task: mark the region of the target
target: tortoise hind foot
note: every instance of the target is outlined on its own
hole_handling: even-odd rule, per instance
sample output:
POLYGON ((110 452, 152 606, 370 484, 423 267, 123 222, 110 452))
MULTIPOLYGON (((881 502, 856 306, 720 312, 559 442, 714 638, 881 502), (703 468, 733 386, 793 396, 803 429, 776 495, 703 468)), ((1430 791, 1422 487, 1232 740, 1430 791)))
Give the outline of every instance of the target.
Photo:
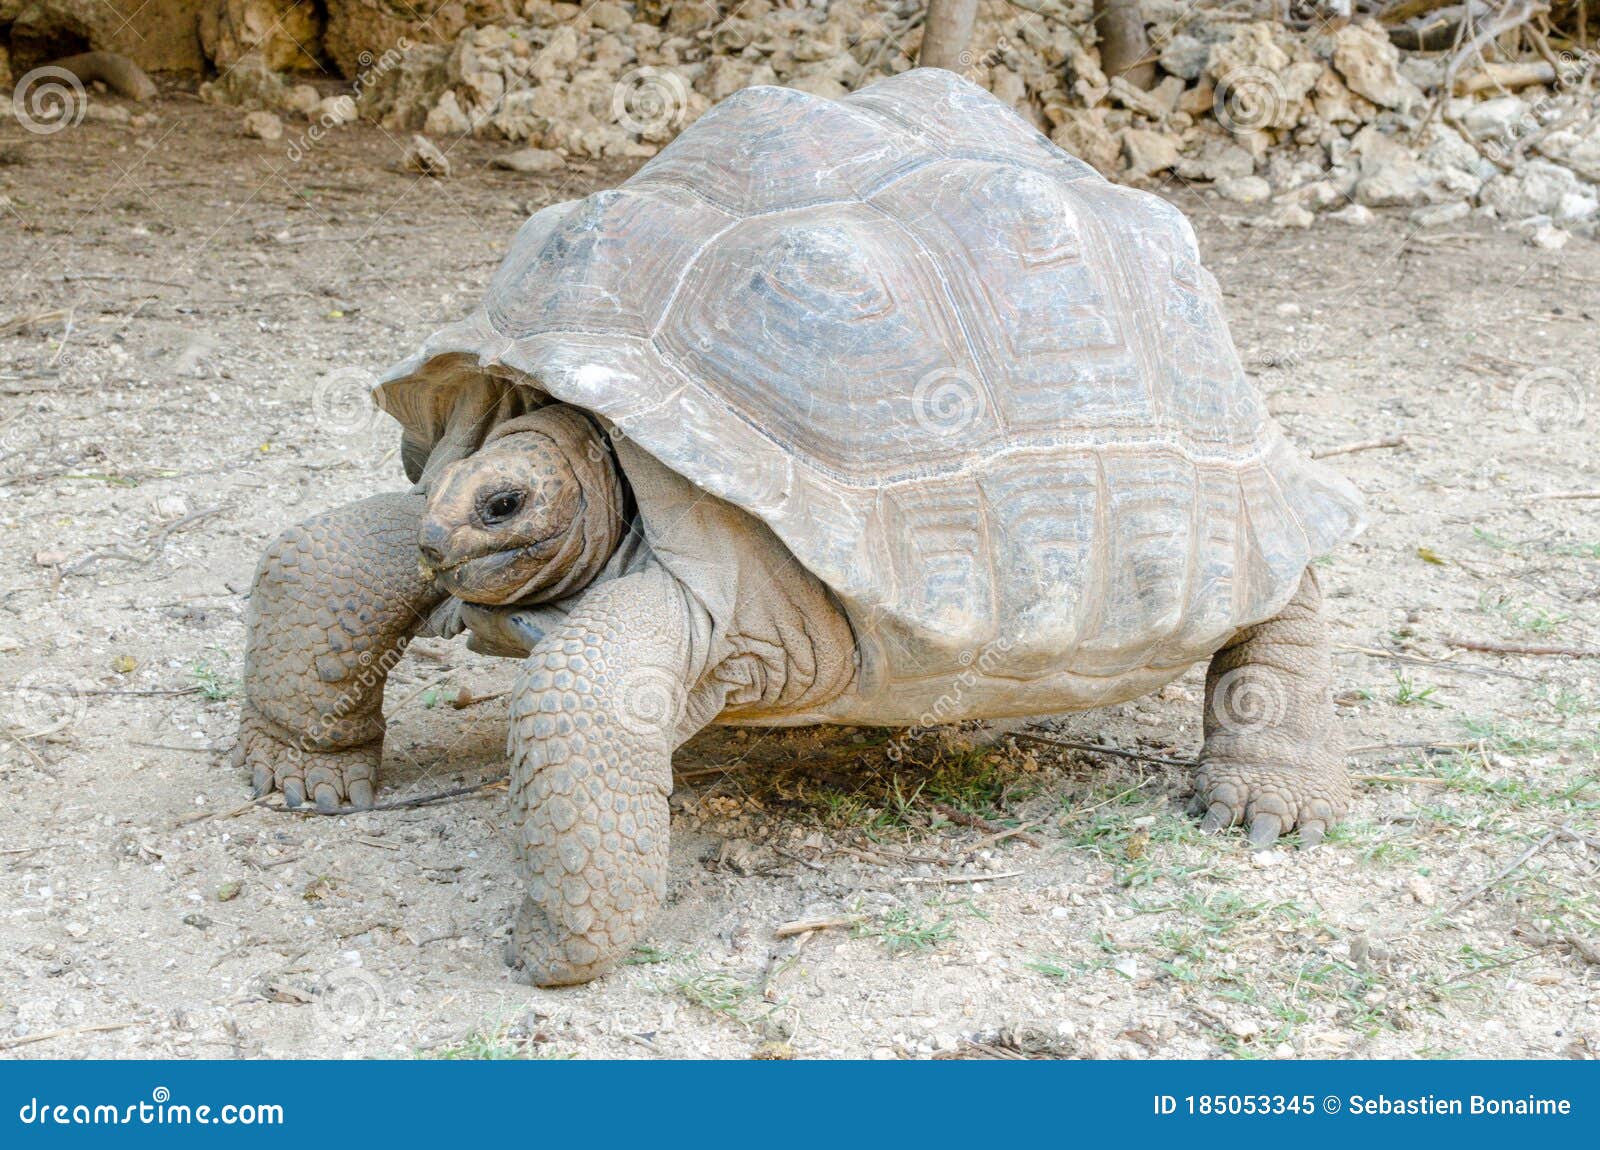
POLYGON ((1293 597, 1278 615, 1242 630, 1210 660, 1206 686, 1205 742, 1196 779, 1195 814, 1205 813, 1201 829, 1209 832, 1236 825, 1246 826, 1253 846, 1268 846, 1284 833, 1298 829, 1303 844, 1313 845, 1346 813, 1350 800, 1350 782, 1335 746, 1331 695, 1332 669, 1326 626, 1321 614, 1321 593, 1314 572, 1307 568, 1293 597))
POLYGON ((238 742, 234 752, 234 765, 248 772, 257 798, 275 790, 283 792, 287 806, 296 808, 309 799, 321 811, 333 811, 345 805, 359 809, 372 808, 382 754, 382 737, 351 747, 337 749, 317 748, 309 738, 298 737, 247 706, 240 722, 238 742))

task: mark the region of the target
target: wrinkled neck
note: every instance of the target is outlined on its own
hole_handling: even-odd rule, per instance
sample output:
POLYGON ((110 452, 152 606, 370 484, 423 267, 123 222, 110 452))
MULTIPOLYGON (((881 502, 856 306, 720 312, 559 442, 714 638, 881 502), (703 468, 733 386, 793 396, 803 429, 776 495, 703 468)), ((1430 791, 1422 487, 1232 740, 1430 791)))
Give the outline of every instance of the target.
POLYGON ((569 525, 558 550, 538 572, 503 601, 508 604, 526 604, 559 600, 584 588, 601 573, 627 531, 628 494, 612 451, 595 421, 578 409, 563 405, 551 405, 498 424, 483 444, 486 448, 513 436, 538 436, 545 440, 566 463, 579 487, 582 504, 569 525))

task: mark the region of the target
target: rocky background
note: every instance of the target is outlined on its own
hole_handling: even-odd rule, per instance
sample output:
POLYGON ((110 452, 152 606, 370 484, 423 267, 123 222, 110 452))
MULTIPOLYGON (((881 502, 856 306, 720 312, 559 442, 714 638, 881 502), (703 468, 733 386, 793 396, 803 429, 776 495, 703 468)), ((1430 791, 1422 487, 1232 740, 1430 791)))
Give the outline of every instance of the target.
MULTIPOLYGON (((1068 149, 1115 179, 1142 184, 1174 179, 1207 184, 1226 200, 1263 206, 1256 214, 1267 225, 1308 228, 1321 213, 1350 224, 1367 223, 1373 208, 1406 208, 1419 226, 1442 226, 1478 211, 1525 230, 1531 242, 1552 248, 1595 232, 1600 204, 1600 123, 1596 92, 1600 4, 1552 7, 1531 0, 1445 5, 1439 0, 1402 0, 1348 13, 1146 0, 1141 7, 1155 70, 1107 78, 1090 0, 982 0, 963 69, 1068 149)), ((537 0, 448 3, 426 19, 398 0, 0 0, 0 25, 12 61, 0 55, 0 82, 52 57, 90 47, 122 51, 149 69, 186 73, 205 99, 240 107, 248 134, 296 139, 301 118, 323 133, 363 117, 391 131, 414 133, 413 162, 422 171, 447 176, 449 143, 468 134, 505 141, 507 167, 553 171, 572 160, 648 157, 713 104, 746 84, 782 84, 833 97, 916 64, 926 10, 923 0, 600 0, 584 5, 537 0)))

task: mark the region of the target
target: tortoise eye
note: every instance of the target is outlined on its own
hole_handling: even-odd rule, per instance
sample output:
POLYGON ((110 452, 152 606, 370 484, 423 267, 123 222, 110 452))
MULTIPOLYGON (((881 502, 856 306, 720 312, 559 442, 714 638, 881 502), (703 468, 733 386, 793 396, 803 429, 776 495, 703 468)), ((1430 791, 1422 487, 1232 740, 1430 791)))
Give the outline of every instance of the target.
POLYGON ((501 492, 490 497, 483 506, 481 514, 484 522, 491 525, 501 523, 515 515, 522 507, 524 500, 523 494, 519 492, 501 492))

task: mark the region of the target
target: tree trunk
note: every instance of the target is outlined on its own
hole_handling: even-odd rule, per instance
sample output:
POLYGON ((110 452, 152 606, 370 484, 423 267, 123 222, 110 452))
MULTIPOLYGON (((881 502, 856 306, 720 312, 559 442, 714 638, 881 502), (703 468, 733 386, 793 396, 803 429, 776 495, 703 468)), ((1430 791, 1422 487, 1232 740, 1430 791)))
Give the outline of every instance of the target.
POLYGON ((968 50, 977 8, 977 0, 929 0, 918 64, 924 67, 938 67, 957 72, 964 72, 972 63, 968 50))
POLYGON ((1146 34, 1145 25, 1138 0, 1093 0, 1093 19, 1098 35, 1102 68, 1108 79, 1121 75, 1128 83, 1142 90, 1149 90, 1156 83, 1156 67, 1146 34))

